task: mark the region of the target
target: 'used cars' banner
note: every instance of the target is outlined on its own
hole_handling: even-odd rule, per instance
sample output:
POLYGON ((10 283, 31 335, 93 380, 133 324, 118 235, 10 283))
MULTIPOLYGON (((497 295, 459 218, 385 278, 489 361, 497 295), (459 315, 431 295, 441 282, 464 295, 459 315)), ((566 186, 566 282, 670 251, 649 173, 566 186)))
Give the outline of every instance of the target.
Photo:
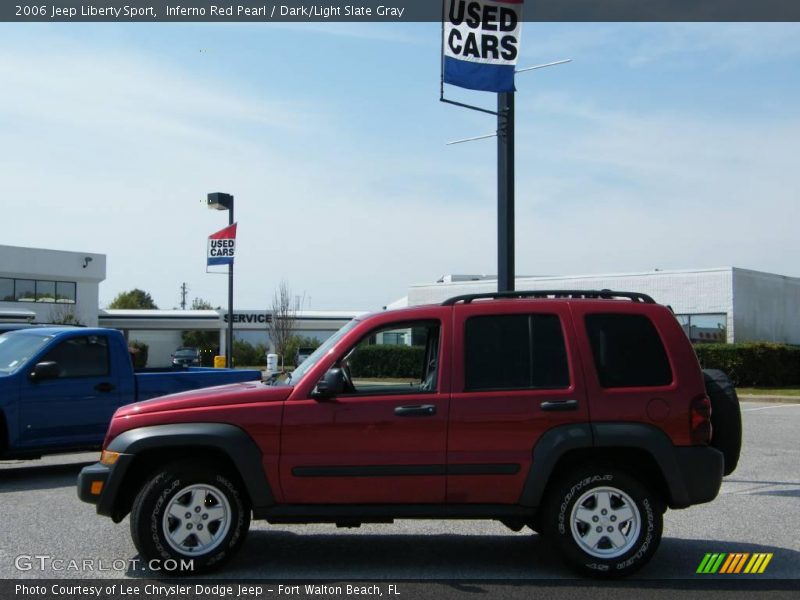
POLYGON ((207 266, 216 265, 229 265, 233 263, 235 255, 236 237, 237 223, 233 224, 209 236, 208 241, 207 262, 207 266))
POLYGON ((444 27, 444 82, 470 89, 497 92, 514 92, 514 72, 519 52, 523 0, 445 0, 444 27))

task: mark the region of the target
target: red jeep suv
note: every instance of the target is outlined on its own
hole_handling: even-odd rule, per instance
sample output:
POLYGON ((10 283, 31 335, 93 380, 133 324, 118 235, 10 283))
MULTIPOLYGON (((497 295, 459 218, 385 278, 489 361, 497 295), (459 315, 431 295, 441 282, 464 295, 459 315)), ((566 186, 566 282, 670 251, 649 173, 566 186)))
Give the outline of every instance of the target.
POLYGON ((570 566, 585 574, 607 578, 629 574, 646 564, 660 544, 663 511, 711 501, 738 460, 742 432, 738 401, 729 380, 721 372, 702 372, 689 341, 670 309, 639 293, 586 290, 517 292, 459 296, 440 304, 376 313, 349 323, 320 346, 283 383, 244 383, 172 395, 119 408, 110 425, 99 464, 84 468, 78 479, 78 496, 118 523, 129 513, 132 539, 144 559, 193 559, 194 573, 217 567, 233 555, 243 543, 252 517, 277 524, 331 522, 345 527, 401 519, 495 519, 516 531, 526 526, 544 535, 570 566))

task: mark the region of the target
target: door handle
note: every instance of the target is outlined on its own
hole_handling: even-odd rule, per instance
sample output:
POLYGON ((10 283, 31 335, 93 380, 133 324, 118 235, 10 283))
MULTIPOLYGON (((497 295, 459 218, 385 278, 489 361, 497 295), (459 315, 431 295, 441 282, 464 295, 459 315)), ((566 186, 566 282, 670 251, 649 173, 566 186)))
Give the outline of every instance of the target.
POLYGON ((394 409, 394 415, 404 417, 415 416, 432 416, 436 414, 436 405, 413 405, 411 406, 399 406, 394 409))
POLYGON ((107 382, 103 382, 98 384, 93 388, 97 391, 100 392, 108 392, 113 391, 116 387, 112 384, 107 382))
POLYGON ((547 401, 541 402, 540 406, 543 411, 569 411, 578 409, 578 401, 573 399, 569 400, 553 401, 547 401))

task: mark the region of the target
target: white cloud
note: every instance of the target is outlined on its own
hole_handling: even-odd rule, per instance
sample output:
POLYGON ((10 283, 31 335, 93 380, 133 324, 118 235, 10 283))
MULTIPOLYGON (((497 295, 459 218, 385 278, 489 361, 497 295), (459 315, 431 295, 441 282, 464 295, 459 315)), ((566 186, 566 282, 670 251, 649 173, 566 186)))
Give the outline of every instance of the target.
MULTIPOLYGON (((205 236, 227 224, 225 214, 208 211, 202 204, 208 191, 234 192, 241 239, 236 282, 237 305, 246 308, 264 307, 281 278, 311 298, 312 308, 377 308, 405 293, 409 283, 432 281, 446 272, 495 272, 495 214, 494 141, 445 149, 444 140, 486 131, 486 119, 451 111, 412 140, 385 140, 380 131, 353 134, 335 111, 306 100, 251 89, 243 82, 193 74, 129 49, 99 55, 92 45, 62 43, 57 54, 50 46, 36 51, 0 42, 0 77, 12 92, 0 95, 0 170, 10 227, 4 233, 4 243, 108 253, 108 280, 100 289, 103 303, 121 290, 139 287, 150 291, 163 308, 177 305, 179 283, 188 281, 190 294, 225 304, 225 278, 205 274, 205 236)), ((800 121, 776 121, 757 115, 737 120, 691 113, 619 110, 566 95, 526 95, 518 100, 519 113, 536 117, 517 121, 517 270, 521 273, 561 274, 734 264, 797 275, 795 258, 800 252, 796 228, 800 198, 796 161, 800 121)), ((584 52, 613 43, 614 28, 585 41, 584 52)), ((409 109, 396 118, 411 123, 420 116, 409 109)))

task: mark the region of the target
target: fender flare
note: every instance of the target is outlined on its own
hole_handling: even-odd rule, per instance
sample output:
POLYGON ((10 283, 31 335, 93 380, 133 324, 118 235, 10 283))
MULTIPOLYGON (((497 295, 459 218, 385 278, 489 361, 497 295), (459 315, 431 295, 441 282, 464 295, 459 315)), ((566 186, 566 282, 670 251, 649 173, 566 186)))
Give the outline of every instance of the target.
POLYGON ((531 466, 520 499, 521 506, 538 507, 541 503, 546 488, 554 473, 555 467, 559 460, 570 451, 578 449, 607 448, 631 448, 647 452, 658 466, 667 485, 669 496, 666 500, 670 506, 679 507, 690 505, 689 496, 677 457, 676 448, 666 434, 655 426, 638 423, 614 422, 584 423, 559 426, 545 432, 534 447, 531 466))
POLYGON ((215 423, 184 423, 176 424, 147 426, 123 432, 112 440, 106 449, 126 455, 134 455, 153 450, 166 450, 170 448, 191 447, 206 447, 221 451, 230 459, 248 492, 254 511, 275 504, 274 497, 262 465, 262 452, 250 435, 240 428, 231 424, 215 423))
POLYGON ((524 506, 531 507, 538 507, 540 503, 557 462, 568 452, 576 449, 589 448, 593 447, 593 434, 590 424, 583 423, 558 426, 547 431, 539 439, 533 449, 531 466, 525 482, 519 503, 524 506))

